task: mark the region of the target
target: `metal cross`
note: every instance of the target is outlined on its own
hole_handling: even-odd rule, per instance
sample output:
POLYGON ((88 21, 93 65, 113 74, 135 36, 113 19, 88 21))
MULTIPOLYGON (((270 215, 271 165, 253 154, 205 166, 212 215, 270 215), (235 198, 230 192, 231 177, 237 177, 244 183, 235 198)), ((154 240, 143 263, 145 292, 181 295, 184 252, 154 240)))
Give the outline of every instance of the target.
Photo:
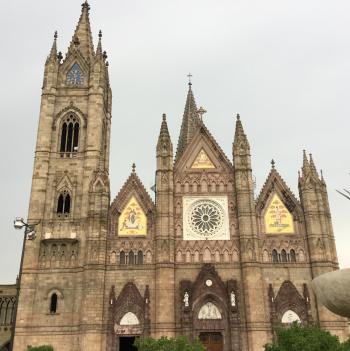
POLYGON ((192 75, 190 72, 187 76, 189 80, 189 85, 192 85, 191 80, 192 75))

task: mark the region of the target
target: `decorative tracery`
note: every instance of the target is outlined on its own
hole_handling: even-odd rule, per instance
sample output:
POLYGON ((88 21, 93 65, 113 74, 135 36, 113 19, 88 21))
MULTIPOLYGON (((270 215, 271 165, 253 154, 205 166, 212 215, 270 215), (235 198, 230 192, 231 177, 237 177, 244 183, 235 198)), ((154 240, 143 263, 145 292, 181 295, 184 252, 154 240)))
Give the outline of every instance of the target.
POLYGON ((61 157, 65 156, 66 154, 75 153, 78 151, 79 143, 79 133, 80 129, 79 120, 75 114, 71 113, 65 118, 62 124, 61 131, 60 147, 61 157))

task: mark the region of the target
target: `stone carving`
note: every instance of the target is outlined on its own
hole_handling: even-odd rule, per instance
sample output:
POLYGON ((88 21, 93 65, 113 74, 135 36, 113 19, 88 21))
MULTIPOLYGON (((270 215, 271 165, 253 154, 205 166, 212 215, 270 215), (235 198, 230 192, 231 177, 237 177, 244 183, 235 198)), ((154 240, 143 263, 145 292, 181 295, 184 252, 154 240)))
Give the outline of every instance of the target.
POLYGON ((284 324, 290 324, 294 322, 302 323, 301 322, 300 318, 294 311, 290 310, 288 310, 282 315, 281 322, 284 324))
POLYGON ((138 325, 140 324, 139 320, 135 314, 131 312, 127 312, 121 319, 119 324, 122 325, 129 325, 127 326, 134 325, 138 325))
POLYGON ((198 314, 198 319, 223 319, 219 310, 213 303, 209 302, 206 303, 206 304, 202 306, 198 314))
POLYGON ((183 298, 184 305, 185 307, 189 307, 189 295, 187 291, 186 291, 184 295, 184 300, 183 298))

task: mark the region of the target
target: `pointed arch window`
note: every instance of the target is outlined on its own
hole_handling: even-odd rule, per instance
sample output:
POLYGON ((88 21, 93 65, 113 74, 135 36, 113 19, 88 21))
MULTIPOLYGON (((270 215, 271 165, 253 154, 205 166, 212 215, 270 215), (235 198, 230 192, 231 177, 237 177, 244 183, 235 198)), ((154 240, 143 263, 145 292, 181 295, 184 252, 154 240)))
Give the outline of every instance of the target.
POLYGON ((78 152, 79 144, 79 137, 80 127, 78 118, 73 114, 71 114, 65 118, 62 125, 61 130, 60 149, 61 157, 67 156, 71 156, 71 154, 78 152))
POLYGON ((287 262, 287 255, 285 250, 283 249, 282 248, 281 255, 281 261, 283 262, 287 262))
POLYGON ((55 314, 57 311, 58 301, 58 297, 56 293, 54 293, 51 295, 50 304, 50 312, 51 314, 55 314))
POLYGON ((293 263, 297 262, 296 261, 296 254, 294 249, 291 249, 290 252, 290 261, 293 263))
POLYGON ((130 251, 128 257, 128 262, 130 265, 134 265, 135 263, 135 255, 133 251, 130 251))
POLYGON ((143 252, 140 250, 139 249, 137 256, 137 264, 142 265, 143 263, 143 252))
POLYGON ((119 257, 119 261, 121 265, 125 265, 126 263, 126 256, 124 251, 121 251, 119 257))
POLYGON ((60 217, 65 216, 66 218, 70 214, 71 208, 71 197, 68 191, 66 189, 59 194, 57 202, 57 215, 60 217))
POLYGON ((80 64, 74 63, 70 70, 68 71, 66 80, 66 84, 68 85, 75 86, 79 86, 83 84, 84 82, 84 77, 81 69, 79 65, 80 64))
POLYGON ((279 261, 278 258, 278 254, 276 249, 273 249, 272 254, 272 260, 275 264, 276 263, 279 261))

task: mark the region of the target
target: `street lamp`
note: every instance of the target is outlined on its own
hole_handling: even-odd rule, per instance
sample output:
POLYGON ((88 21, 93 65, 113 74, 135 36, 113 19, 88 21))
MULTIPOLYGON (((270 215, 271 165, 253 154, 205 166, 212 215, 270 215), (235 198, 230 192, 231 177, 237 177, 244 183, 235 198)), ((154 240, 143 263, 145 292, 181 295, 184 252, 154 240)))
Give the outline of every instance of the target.
POLYGON ((20 264, 19 275, 16 283, 17 285, 17 290, 15 306, 14 314, 13 325, 11 332, 11 336, 10 349, 12 351, 13 349, 13 345, 16 325, 17 313, 19 298, 21 282, 23 263, 25 244, 26 240, 34 240, 36 237, 36 232, 35 228, 40 222, 30 225, 24 221, 23 217, 16 217, 14 221, 14 228, 18 230, 25 228, 23 240, 21 259, 20 264))

